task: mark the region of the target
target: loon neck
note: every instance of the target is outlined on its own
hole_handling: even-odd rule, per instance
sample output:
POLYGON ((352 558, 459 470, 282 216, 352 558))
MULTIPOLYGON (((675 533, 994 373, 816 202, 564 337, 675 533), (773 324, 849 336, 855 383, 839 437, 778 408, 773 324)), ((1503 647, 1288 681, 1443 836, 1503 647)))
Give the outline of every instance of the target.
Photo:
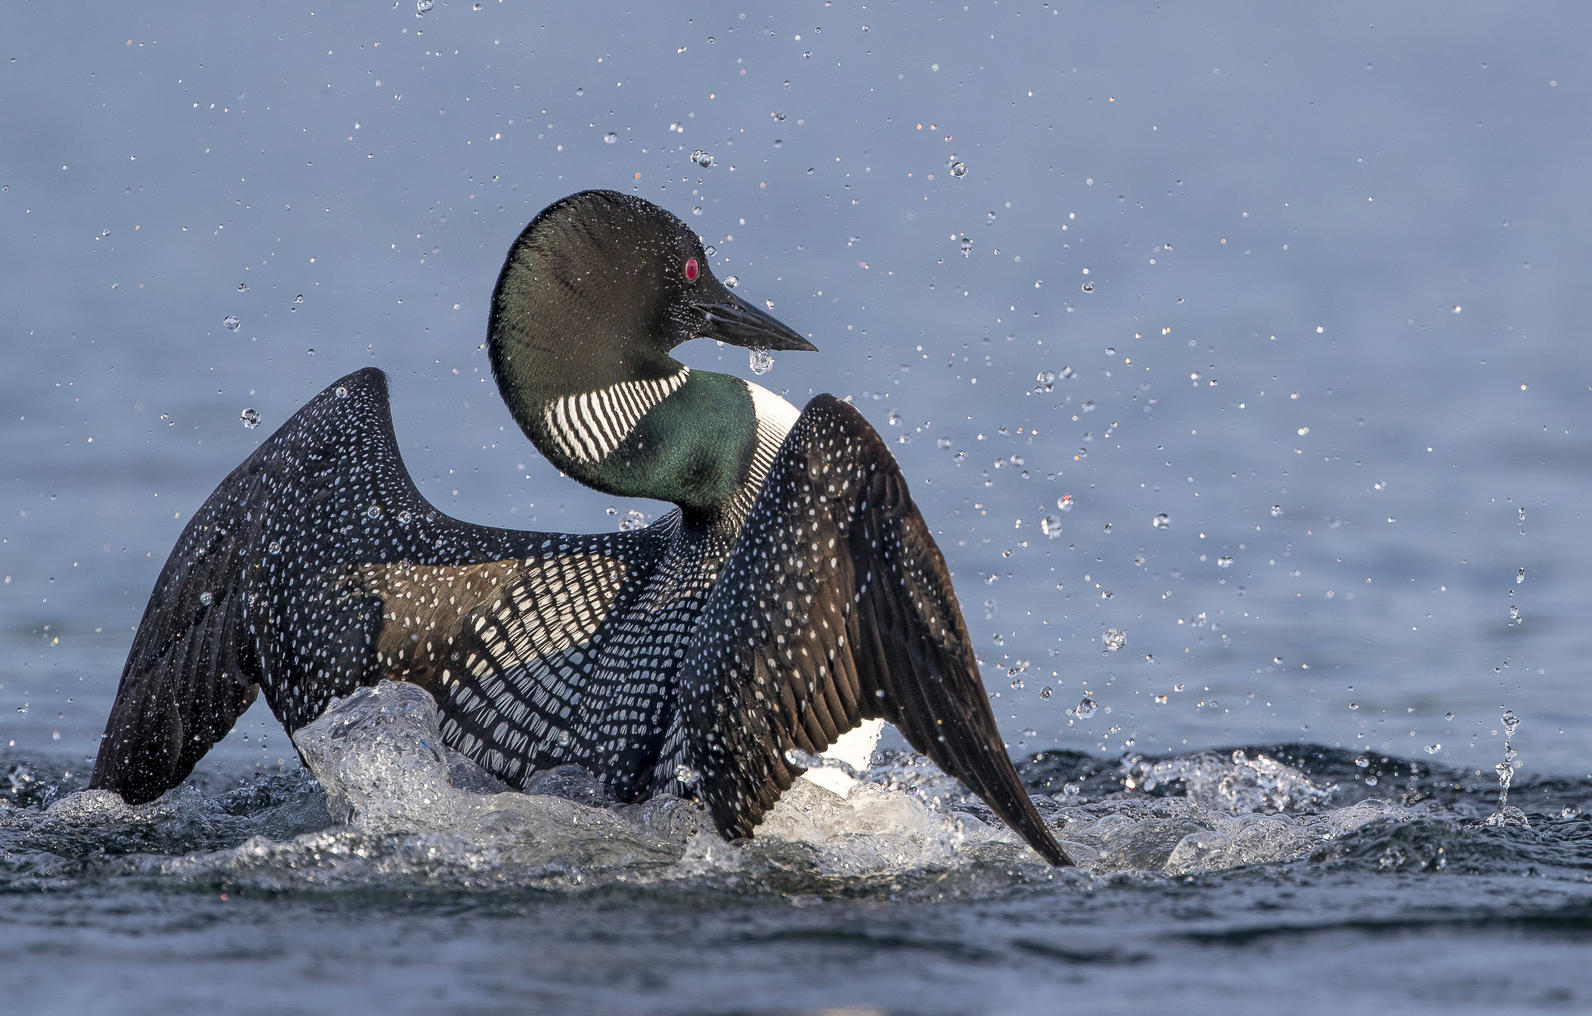
POLYGON ((661 376, 635 377, 582 387, 503 392, 517 421, 542 454, 572 478, 609 494, 667 500, 689 511, 738 525, 761 486, 774 454, 798 414, 789 403, 765 389, 729 375, 686 367, 671 360, 675 369, 661 376))

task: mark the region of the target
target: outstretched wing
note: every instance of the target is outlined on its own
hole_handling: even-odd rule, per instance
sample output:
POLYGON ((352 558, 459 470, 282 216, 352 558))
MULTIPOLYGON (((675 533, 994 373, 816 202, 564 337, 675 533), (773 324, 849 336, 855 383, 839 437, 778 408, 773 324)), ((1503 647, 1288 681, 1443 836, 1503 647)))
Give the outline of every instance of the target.
POLYGON ((148 801, 183 780, 263 688, 271 708, 290 733, 318 716, 333 697, 388 676, 427 686, 447 708, 443 685, 447 677, 483 671, 472 659, 488 615, 512 616, 530 635, 517 641, 522 665, 539 653, 567 652, 589 638, 585 614, 604 611, 618 591, 598 581, 580 595, 581 616, 571 617, 564 601, 535 596, 555 571, 578 591, 584 573, 645 572, 661 554, 668 531, 569 537, 469 525, 438 512, 419 494, 405 468, 394 437, 385 376, 369 368, 340 379, 306 404, 221 483, 187 525, 162 571, 133 642, 90 782, 135 802, 148 801))
POLYGON ((264 517, 236 508, 260 502, 265 488, 257 453, 227 477, 185 527, 156 583, 133 642, 96 759, 90 786, 118 791, 130 803, 147 802, 181 781, 216 741, 226 734, 259 692, 260 672, 242 620, 247 576, 239 550, 258 545, 264 517))
POLYGON ((725 835, 747 835, 802 769, 786 759, 787 750, 820 752, 866 717, 892 721, 910 743, 971 789, 1046 859, 1056 864, 1070 863, 1042 822, 1005 752, 942 556, 908 493, 907 484, 885 443, 854 408, 823 394, 810 401, 781 448, 738 542, 705 609, 680 677, 684 697, 677 726, 686 765, 695 771, 696 787, 725 835))

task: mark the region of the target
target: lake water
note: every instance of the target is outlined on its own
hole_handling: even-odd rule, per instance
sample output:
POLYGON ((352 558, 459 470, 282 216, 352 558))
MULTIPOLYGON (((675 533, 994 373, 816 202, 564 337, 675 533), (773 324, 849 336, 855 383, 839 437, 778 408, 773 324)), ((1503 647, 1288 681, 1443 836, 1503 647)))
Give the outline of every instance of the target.
MULTIPOLYGON (((1586 624, 1592 383, 1582 304, 1591 261, 1589 11, 1369 4, 1238 13, 1132 5, 800 6, 769 15, 718 5, 635 11, 410 2, 382 10, 126 6, 95 15, 33 5, 11 13, 0 95, 0 293, 8 316, 0 413, 0 962, 17 1012, 456 1008, 566 1012, 973 1012, 1294 1010, 1581 1011, 1592 1005, 1580 968, 1592 942, 1592 631, 1586 624), (510 804, 466 792, 428 808, 369 798, 342 822, 268 713, 255 708, 182 790, 140 810, 81 790, 144 599, 182 524, 224 474, 321 386, 361 365, 389 372, 399 444, 424 494, 453 516, 521 528, 597 531, 664 508, 578 489, 539 458, 499 404, 483 351, 486 301, 507 244, 540 207, 593 186, 628 188, 679 213, 715 247, 715 268, 819 345, 758 379, 798 403, 823 390, 851 396, 893 446, 950 564, 1003 729, 1047 819, 1083 864, 1048 872, 931 770, 889 753, 855 807, 814 796, 791 801, 750 848, 701 834, 692 803, 606 810, 572 780, 510 804), (1512 812, 1492 823, 1507 758, 1512 812)), ((688 363, 749 375, 744 349, 684 347, 688 363)))

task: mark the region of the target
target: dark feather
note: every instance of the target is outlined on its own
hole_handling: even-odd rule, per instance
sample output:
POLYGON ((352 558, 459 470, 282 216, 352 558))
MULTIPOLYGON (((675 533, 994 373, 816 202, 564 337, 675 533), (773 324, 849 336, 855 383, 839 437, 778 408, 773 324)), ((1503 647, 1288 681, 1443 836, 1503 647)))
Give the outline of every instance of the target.
POLYGON ((726 834, 747 835, 801 770, 786 759, 787 750, 821 751, 865 718, 881 717, 894 723, 912 745, 970 788, 1041 855, 1058 864, 1069 862, 1039 818, 1004 749, 946 567, 888 448, 855 408, 823 394, 810 402, 782 447, 705 610, 681 673, 681 728, 686 764, 696 771, 697 788, 726 834))

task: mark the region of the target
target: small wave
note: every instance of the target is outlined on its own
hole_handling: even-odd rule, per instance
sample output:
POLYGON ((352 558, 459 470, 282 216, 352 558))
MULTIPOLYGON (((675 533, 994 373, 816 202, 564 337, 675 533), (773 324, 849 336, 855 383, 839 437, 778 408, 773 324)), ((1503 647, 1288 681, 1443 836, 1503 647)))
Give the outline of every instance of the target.
POLYGON ((344 699, 295 738, 310 771, 262 775, 218 788, 195 780, 147 805, 132 807, 109 792, 77 790, 68 774, 52 781, 40 765, 9 759, 9 792, 0 784, 0 889, 56 889, 107 879, 155 880, 161 884, 290 892, 352 889, 400 893, 515 889, 562 892, 620 887, 801 894, 990 895, 1034 885, 1109 877, 1192 877, 1269 864, 1382 871, 1560 871, 1579 878, 1592 868, 1592 825, 1585 816, 1592 786, 1586 779, 1516 784, 1515 797, 1542 806, 1520 826, 1487 825, 1496 803, 1479 775, 1308 745, 1273 745, 1110 760, 1074 753, 1041 753, 1021 766, 1042 816, 1080 868, 1056 872, 1043 863, 978 801, 920 756, 887 752, 846 798, 799 780, 748 841, 725 843, 699 803, 665 796, 637 804, 612 804, 592 776, 572 766, 539 773, 523 793, 511 790, 441 744, 435 703, 415 685, 385 683, 344 699))

